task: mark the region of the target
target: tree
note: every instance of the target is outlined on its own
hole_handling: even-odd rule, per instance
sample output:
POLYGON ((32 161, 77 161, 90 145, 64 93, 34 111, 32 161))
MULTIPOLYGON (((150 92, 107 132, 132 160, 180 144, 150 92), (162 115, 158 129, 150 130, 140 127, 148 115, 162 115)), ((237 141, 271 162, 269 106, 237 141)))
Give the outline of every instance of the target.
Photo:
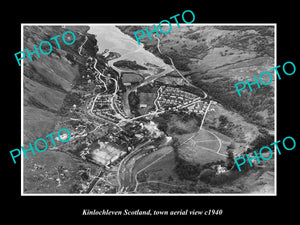
POLYGON ((172 182, 174 180, 172 176, 171 175, 168 177, 168 181, 172 182))
POLYGON ((210 169, 204 169, 200 174, 199 179, 204 182, 209 183, 212 178, 216 176, 215 174, 216 174, 214 170, 210 169))
POLYGON ((200 164, 194 165, 184 160, 177 156, 175 159, 176 159, 176 164, 175 171, 179 178, 179 179, 184 180, 189 180, 196 181, 199 174, 201 170, 200 164))
POLYGON ((178 146, 180 146, 180 143, 177 137, 172 137, 172 143, 171 144, 173 148, 177 150, 178 146))
MULTIPOLYGON (((244 163, 240 169, 242 170, 240 172, 238 169, 237 165, 234 165, 232 171, 232 172, 235 171, 239 171, 237 174, 239 174, 239 175, 243 173, 245 173, 250 169, 254 167, 251 167, 249 163, 245 163, 245 165, 244 163)), ((245 157, 243 158, 247 159, 246 154, 248 154, 251 152, 246 153, 249 149, 248 150, 240 155, 240 157, 245 157)), ((250 156, 249 156, 250 158, 252 157, 250 156)))
POLYGON ((137 117, 139 114, 138 110, 140 102, 139 96, 134 92, 131 92, 128 96, 128 99, 131 112, 135 114, 137 117))
POLYGON ((272 143, 274 142, 274 136, 266 133, 263 135, 258 135, 255 140, 253 140, 250 144, 250 148, 253 150, 259 149, 264 146, 268 146, 272 143))
POLYGON ((81 177, 83 181, 87 181, 89 178, 89 174, 87 172, 83 172, 81 175, 81 177))
POLYGON ((227 152, 226 167, 227 169, 231 169, 234 164, 234 156, 232 151, 231 148, 230 149, 228 145, 227 152))
POLYGON ((227 117, 223 115, 221 115, 219 116, 220 126, 226 126, 228 122, 229 122, 227 117))
POLYGON ((70 189, 70 193, 80 193, 81 187, 78 183, 76 183, 72 185, 70 189))

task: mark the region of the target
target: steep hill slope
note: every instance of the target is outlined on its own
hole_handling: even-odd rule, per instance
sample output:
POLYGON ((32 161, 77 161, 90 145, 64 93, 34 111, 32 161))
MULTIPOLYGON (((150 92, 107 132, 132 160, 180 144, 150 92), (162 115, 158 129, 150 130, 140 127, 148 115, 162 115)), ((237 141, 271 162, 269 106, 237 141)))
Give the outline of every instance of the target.
POLYGON ((23 95, 24 105, 24 141, 25 143, 34 141, 35 138, 41 137, 50 133, 54 127, 54 123, 58 120, 59 112, 62 105, 75 80, 79 75, 79 68, 83 63, 83 59, 78 53, 78 49, 84 40, 86 31, 89 30, 87 26, 74 27, 48 26, 24 26, 24 50, 28 48, 29 52, 34 52, 34 44, 37 48, 42 41, 49 41, 51 37, 61 35, 57 40, 60 43, 61 49, 58 49, 54 39, 50 41, 53 48, 52 52, 48 55, 41 54, 39 59, 36 54, 32 55, 33 60, 31 63, 27 56, 24 60, 24 91, 23 95), (62 34, 68 30, 72 31, 76 37, 75 43, 71 45, 66 45, 61 39, 62 34))
MULTIPOLYGON (((27 47, 31 53, 33 50, 33 45, 39 46, 40 42, 45 41, 49 41, 51 37, 61 35, 68 30, 72 31, 76 35, 76 40, 74 44, 68 46, 64 44, 61 38, 57 38, 62 49, 58 49, 54 41, 50 41, 53 48, 52 53, 48 55, 44 55, 40 54, 40 59, 35 55, 31 56, 35 59, 31 63, 28 58, 24 59, 23 98, 24 148, 28 149, 28 142, 33 144, 37 138, 41 138, 53 132, 57 132, 57 126, 60 129, 66 127, 60 127, 58 121, 65 119, 63 107, 69 109, 70 103, 74 102, 74 95, 72 95, 72 89, 85 69, 86 55, 95 56, 97 51, 94 35, 88 34, 89 26, 65 26, 64 28, 60 26, 24 26, 24 51, 27 47), (79 52, 79 48, 85 41, 84 48, 79 52), (84 36, 88 37, 87 42, 84 36)), ((78 160, 71 155, 66 153, 47 149, 49 150, 42 153, 36 152, 36 155, 31 155, 23 161, 24 175, 24 193, 69 193, 78 192, 78 188, 81 181, 80 171, 82 172, 87 168, 95 174, 99 167, 78 160)))

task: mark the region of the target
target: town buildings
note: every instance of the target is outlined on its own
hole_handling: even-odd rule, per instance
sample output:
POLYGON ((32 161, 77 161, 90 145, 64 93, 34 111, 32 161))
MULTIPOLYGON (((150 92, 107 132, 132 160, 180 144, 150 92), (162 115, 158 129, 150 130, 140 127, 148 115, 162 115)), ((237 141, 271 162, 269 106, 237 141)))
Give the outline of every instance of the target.
POLYGON ((175 110, 185 108, 187 108, 189 113, 193 112, 195 113, 204 115, 207 105, 208 107, 208 102, 200 100, 202 99, 196 95, 192 93, 187 92, 175 87, 163 86, 159 96, 157 100, 158 106, 164 109, 171 110, 175 110))

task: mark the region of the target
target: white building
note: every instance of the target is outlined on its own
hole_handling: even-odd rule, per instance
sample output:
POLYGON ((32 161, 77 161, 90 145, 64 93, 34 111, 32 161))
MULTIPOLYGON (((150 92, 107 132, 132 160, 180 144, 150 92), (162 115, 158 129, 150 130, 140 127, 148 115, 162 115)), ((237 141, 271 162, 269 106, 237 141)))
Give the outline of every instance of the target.
POLYGON ((227 172, 227 171, 226 167, 222 167, 221 165, 218 165, 217 170, 216 176, 217 175, 227 172))

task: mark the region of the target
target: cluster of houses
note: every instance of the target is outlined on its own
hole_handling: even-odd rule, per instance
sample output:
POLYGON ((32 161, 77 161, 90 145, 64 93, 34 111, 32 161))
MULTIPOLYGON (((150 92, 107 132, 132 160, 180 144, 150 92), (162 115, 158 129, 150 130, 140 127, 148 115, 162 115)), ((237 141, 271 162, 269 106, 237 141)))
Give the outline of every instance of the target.
POLYGON ((158 102, 159 106, 165 108, 172 107, 180 105, 191 102, 196 98, 198 97, 198 96, 188 92, 183 91, 178 88, 172 87, 163 87, 162 90, 162 92, 158 99, 158 102))
POLYGON ((97 70, 96 72, 94 68, 93 69, 94 59, 92 57, 88 57, 87 61, 85 65, 86 67, 86 71, 87 73, 82 75, 82 78, 85 79, 86 79, 87 83, 92 83, 92 80, 94 80, 94 78, 97 74, 97 70))
POLYGON ((208 102, 204 101, 201 101, 199 97, 197 95, 184 91, 180 90, 179 88, 173 87, 163 87, 160 95, 157 102, 160 108, 161 107, 167 109, 173 109, 175 110, 181 108, 187 108, 189 112, 193 112, 199 114, 204 114, 205 112, 206 107, 208 106, 208 102))
POLYGON ((119 121, 119 120, 116 116, 115 110, 111 107, 111 100, 112 96, 110 95, 101 95, 103 96, 98 96, 96 100, 95 99, 94 107, 92 111, 94 114, 103 119, 107 121, 109 121, 113 123, 118 123, 119 121))
POLYGON ((118 95, 117 96, 114 101, 115 107, 119 114, 120 113, 122 116, 122 117, 126 118, 127 117, 124 111, 121 97, 118 95))
POLYGON ((208 102, 204 101, 199 101, 187 107, 188 111, 191 112, 195 112, 193 113, 204 115, 205 111, 208 106, 208 102))

